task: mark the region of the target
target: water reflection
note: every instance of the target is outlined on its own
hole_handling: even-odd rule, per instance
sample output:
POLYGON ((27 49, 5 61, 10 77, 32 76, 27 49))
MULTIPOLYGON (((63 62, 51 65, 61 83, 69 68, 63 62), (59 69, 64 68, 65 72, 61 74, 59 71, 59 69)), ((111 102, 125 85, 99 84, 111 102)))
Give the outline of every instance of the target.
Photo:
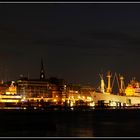
POLYGON ((61 126, 63 125, 60 126, 60 124, 57 129, 56 135, 58 136, 65 137, 93 137, 94 136, 92 128, 83 127, 77 126, 73 125, 75 126, 70 125, 72 126, 67 125, 69 126, 65 125, 61 126))
MULTIPOLYGON (((0 129, 0 136, 19 136, 24 137, 28 136, 51 137, 128 137, 130 136, 135 137, 135 136, 139 137, 140 135, 140 120, 139 118, 140 114, 140 110, 108 110, 86 111, 52 111, 48 112, 45 110, 39 111, 35 109, 37 111, 27 110, 29 109, 22 111, 23 107, 20 111, 0 111, 1 126, 0 129)), ((12 108, 6 107, 8 109, 13 109, 13 106, 12 108)), ((15 110, 19 109, 16 106, 15 110)))
POLYGON ((0 109, 5 109, 5 110, 9 109, 7 110, 11 109, 15 110, 14 109, 16 110, 19 109, 17 110, 22 109, 26 109, 26 107, 0 107, 0 109))

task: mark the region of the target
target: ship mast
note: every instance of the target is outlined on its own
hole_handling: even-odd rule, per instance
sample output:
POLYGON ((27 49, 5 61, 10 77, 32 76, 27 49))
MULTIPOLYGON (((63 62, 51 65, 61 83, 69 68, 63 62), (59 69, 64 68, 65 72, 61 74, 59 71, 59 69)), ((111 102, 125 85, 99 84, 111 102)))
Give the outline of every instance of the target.
POLYGON ((107 91, 107 93, 111 93, 112 92, 111 83, 111 73, 112 72, 108 71, 107 75, 108 81, 108 85, 106 93, 107 91))
POLYGON ((124 77, 122 76, 120 76, 120 94, 123 94, 125 89, 124 88, 124 77))
POLYGON ((101 92, 104 93, 105 93, 105 85, 103 77, 103 75, 100 75, 101 79, 101 92))

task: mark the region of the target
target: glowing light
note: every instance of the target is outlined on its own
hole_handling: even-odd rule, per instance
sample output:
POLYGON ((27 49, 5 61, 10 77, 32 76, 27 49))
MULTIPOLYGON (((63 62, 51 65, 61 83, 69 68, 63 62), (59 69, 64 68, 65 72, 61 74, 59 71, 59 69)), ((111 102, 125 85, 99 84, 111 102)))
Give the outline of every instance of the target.
POLYGON ((70 106, 73 106, 73 103, 71 101, 70 106))
POLYGON ((80 99, 81 98, 79 94, 78 99, 80 99))
POLYGON ((92 99, 92 98, 88 96, 87 99, 89 101, 93 100, 92 99))
POLYGON ((85 96, 82 96, 83 99, 85 99, 85 96))
POLYGON ((73 106, 72 108, 71 106, 71 110, 74 110, 73 106))
POLYGON ((113 102, 113 101, 108 105, 112 106, 116 106, 116 102, 113 102))
POLYGON ((3 99, 1 100, 0 101, 1 102, 12 102, 16 103, 20 101, 18 100, 13 100, 7 99, 3 99))
POLYGON ((55 99, 52 101, 56 102, 58 100, 55 99))
POLYGON ((21 99, 21 96, 13 96, 1 95, 1 98, 6 98, 15 99, 13 98, 21 99))
POLYGON ((135 90, 130 84, 125 90, 126 96, 133 96, 135 94, 135 90))
POLYGON ((92 102, 88 105, 91 106, 95 106, 95 102, 92 102))
POLYGON ((21 102, 26 102, 27 100, 25 97, 25 95, 21 100, 21 102))

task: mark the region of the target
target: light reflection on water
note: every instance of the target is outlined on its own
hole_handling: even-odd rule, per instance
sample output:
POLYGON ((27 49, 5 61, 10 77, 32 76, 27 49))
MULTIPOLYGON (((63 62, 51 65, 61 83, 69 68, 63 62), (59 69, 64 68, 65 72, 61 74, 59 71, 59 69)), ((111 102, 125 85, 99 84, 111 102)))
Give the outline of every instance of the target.
MULTIPOLYGON (((127 110, 121 111, 106 111, 106 112, 102 110, 97 112, 93 111, 86 112, 84 111, 76 112, 72 111, 68 112, 58 112, 58 111, 42 113, 45 112, 44 110, 40 113, 35 114, 33 113, 26 113, 20 114, 18 113, 15 115, 16 112, 12 113, 9 115, 2 113, 0 115, 0 119, 4 121, 1 122, 0 132, 0 136, 30 136, 51 137, 119 137, 140 136, 140 122, 139 115, 140 117, 140 112, 139 110, 133 111, 125 111, 127 110)), ((16 109, 20 109, 18 108, 16 107, 16 109)))
POLYGON ((78 127, 74 126, 68 126, 64 125, 66 126, 59 126, 59 128, 57 130, 56 135, 59 136, 60 136, 64 137, 62 136, 66 137, 64 136, 68 137, 66 136, 71 137, 93 137, 94 135, 93 136, 93 132, 92 128, 83 127, 77 126, 78 127))
POLYGON ((20 109, 26 109, 26 107, 0 107, 0 109, 4 109, 6 110, 9 109, 7 110, 12 109, 18 110, 17 109, 19 110, 20 109))

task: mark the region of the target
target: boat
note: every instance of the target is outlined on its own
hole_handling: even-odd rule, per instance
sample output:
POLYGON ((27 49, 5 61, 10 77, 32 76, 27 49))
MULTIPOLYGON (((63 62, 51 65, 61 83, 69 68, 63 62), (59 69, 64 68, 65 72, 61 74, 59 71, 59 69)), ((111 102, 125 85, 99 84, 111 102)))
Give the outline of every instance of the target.
POLYGON ((119 91, 118 93, 114 93, 113 94, 112 89, 114 82, 114 78, 111 84, 111 79, 112 75, 111 72, 108 72, 107 77, 108 78, 107 87, 105 84, 104 79, 102 75, 100 75, 101 80, 100 91, 97 91, 91 92, 92 99, 96 106, 106 106, 119 107, 140 106, 140 88, 138 82, 134 82, 134 78, 129 85, 125 88, 124 81, 124 77, 121 75, 119 75, 119 79, 116 73, 114 77, 115 77, 116 77, 119 89, 119 91))

